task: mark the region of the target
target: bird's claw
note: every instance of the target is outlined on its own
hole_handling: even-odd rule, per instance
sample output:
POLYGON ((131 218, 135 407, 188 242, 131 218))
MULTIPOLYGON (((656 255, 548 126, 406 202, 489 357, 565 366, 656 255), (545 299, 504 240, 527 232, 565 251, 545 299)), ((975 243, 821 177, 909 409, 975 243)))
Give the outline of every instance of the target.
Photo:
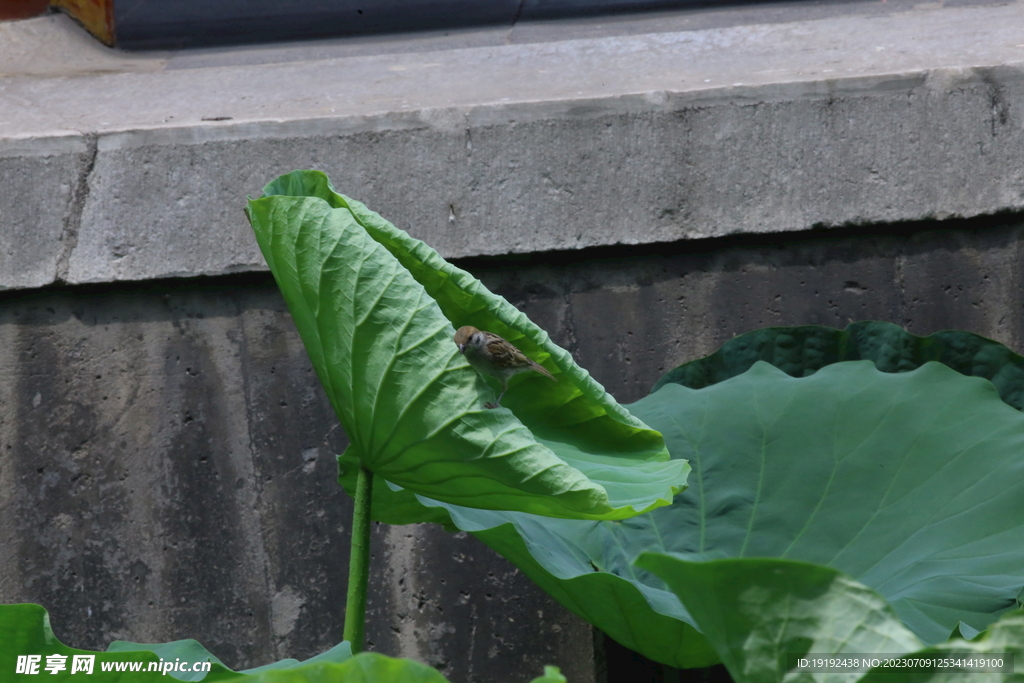
POLYGON ((487 409, 494 409, 500 407, 500 404, 488 402, 483 405, 487 409))

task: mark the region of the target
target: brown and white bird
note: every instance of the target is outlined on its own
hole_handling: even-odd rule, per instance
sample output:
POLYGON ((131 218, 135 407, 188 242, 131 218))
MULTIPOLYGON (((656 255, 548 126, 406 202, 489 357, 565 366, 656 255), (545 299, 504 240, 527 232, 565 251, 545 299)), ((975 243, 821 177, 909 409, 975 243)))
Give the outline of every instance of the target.
POLYGON ((469 326, 463 326, 454 334, 454 340, 460 351, 473 368, 482 374, 489 375, 501 380, 503 388, 495 403, 485 403, 485 408, 493 409, 500 406, 500 401, 508 387, 508 381, 512 376, 525 371, 535 371, 555 381, 558 381, 549 371, 529 358, 513 345, 498 335, 469 326))

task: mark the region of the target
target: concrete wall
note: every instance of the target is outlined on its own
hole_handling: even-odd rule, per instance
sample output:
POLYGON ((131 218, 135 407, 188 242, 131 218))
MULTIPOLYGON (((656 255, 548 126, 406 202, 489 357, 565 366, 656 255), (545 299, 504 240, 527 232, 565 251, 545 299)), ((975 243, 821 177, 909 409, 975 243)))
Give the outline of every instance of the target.
POLYGON ((302 167, 325 170, 340 190, 363 201, 449 258, 585 248, 986 214, 1024 209, 1024 56, 1017 27, 1024 24, 1024 0, 919 9, 908 0, 891 0, 883 10, 870 3, 773 10, 661 15, 619 22, 535 25, 457 35, 199 52, 124 54, 73 41, 65 16, 30 20, 24 35, 0 30, 0 182, 0 289, 226 274, 265 267, 239 209, 277 175, 302 167), (9 48, 44 39, 67 46, 58 56, 9 48))

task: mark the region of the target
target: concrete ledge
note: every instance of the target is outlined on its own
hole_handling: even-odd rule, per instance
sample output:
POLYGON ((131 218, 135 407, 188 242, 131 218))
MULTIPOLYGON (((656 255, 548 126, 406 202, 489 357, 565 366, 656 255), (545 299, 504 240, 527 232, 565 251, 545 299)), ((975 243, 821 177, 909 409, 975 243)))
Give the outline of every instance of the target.
POLYGON ((127 54, 88 43, 63 16, 2 25, 6 45, 69 34, 61 59, 23 59, 27 46, 0 54, 0 177, 11 190, 0 194, 0 288, 30 288, 57 281, 79 283, 227 273, 265 267, 240 210, 246 194, 257 194, 265 181, 296 168, 322 168, 340 191, 357 198, 451 257, 531 252, 957 216, 1024 210, 1024 40, 1024 3, 929 9, 894 3, 882 13, 857 5, 831 6, 826 16, 780 15, 778 8, 707 14, 663 14, 598 23, 562 22, 466 33, 174 53, 127 54))
POLYGON ((67 260, 73 249, 74 236, 79 225, 88 167, 95 155, 94 145, 85 136, 69 135, 0 140, 0 185, 4 188, 0 195, 0 289, 41 287, 67 275, 67 260))

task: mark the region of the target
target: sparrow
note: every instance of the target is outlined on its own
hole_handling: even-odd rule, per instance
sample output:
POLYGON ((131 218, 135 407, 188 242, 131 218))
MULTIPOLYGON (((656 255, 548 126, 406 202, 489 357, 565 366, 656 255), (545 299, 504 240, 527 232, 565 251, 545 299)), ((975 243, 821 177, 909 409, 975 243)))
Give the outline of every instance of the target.
POLYGON ((508 381, 512 376, 525 371, 535 371, 555 381, 558 381, 549 371, 529 358, 513 345, 498 335, 469 326, 463 326, 454 334, 454 340, 459 350, 474 369, 482 374, 489 375, 501 380, 503 388, 495 403, 484 403, 485 408, 492 409, 500 406, 500 401, 508 387, 508 381))

